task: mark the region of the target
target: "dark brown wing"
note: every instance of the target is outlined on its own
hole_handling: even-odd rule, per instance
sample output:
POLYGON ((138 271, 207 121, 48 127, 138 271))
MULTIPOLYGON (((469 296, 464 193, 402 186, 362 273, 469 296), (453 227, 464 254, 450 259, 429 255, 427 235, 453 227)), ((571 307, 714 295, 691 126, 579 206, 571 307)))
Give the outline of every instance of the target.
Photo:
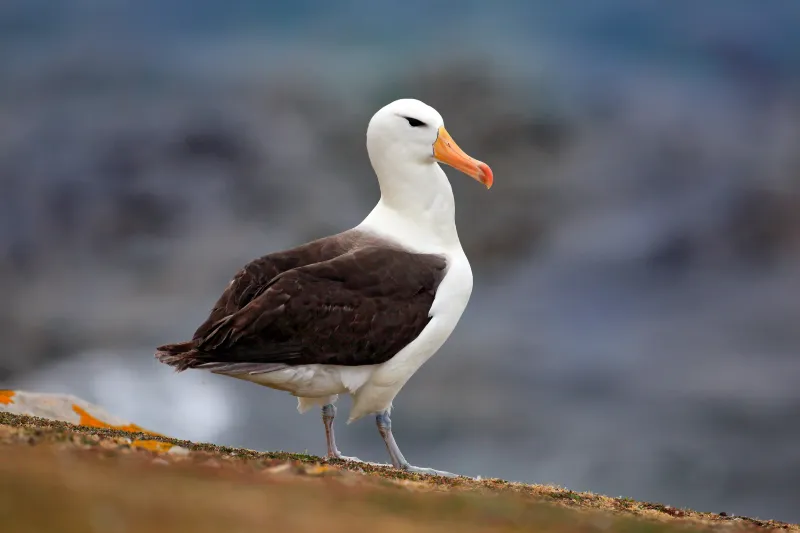
POLYGON ((238 364, 293 365, 320 363, 352 366, 383 363, 388 360, 420 334, 430 319, 428 314, 438 286, 444 275, 446 262, 442 256, 418 254, 390 247, 368 246, 322 262, 285 271, 266 284, 249 291, 239 291, 234 294, 246 294, 250 301, 242 308, 205 328, 203 337, 196 337, 191 361, 184 361, 186 368, 222 363, 227 367, 238 364))
POLYGON ((313 241, 291 249, 270 254, 254 260, 243 267, 236 275, 214 305, 207 319, 196 331, 193 340, 202 340, 210 331, 211 327, 223 319, 242 309, 265 290, 269 283, 278 275, 292 269, 332 259, 349 251, 367 240, 362 233, 352 230, 340 234, 313 241))

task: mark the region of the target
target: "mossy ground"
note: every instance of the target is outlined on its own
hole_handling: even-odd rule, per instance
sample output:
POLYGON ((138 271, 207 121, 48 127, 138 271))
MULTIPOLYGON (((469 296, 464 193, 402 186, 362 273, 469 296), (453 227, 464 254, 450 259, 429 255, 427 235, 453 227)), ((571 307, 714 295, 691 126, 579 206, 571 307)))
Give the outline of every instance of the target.
POLYGON ((499 479, 438 478, 406 473, 387 467, 327 461, 309 455, 280 452, 260 452, 178 440, 149 434, 81 426, 0 412, 0 516, 4 517, 2 531, 116 532, 297 531, 355 532, 379 530, 383 533, 398 531, 543 531, 548 532, 587 531, 770 530, 800 531, 798 525, 703 513, 657 504, 571 491, 557 487, 511 483, 499 479))

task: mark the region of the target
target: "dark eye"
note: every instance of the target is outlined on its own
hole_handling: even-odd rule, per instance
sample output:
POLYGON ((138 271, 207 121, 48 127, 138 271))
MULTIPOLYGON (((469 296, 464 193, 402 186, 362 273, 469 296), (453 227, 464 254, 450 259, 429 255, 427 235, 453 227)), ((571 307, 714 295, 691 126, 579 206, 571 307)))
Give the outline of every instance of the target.
POLYGON ((402 117, 406 119, 411 127, 421 127, 426 125, 425 123, 417 119, 410 117, 402 117))

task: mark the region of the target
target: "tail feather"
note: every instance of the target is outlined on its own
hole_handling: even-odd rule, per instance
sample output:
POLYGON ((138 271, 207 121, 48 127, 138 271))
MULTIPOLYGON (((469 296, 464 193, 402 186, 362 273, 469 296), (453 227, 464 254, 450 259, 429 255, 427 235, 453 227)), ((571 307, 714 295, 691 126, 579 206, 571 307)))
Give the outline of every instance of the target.
POLYGON ((188 341, 180 343, 170 344, 161 346, 156 349, 155 358, 161 362, 175 368, 179 372, 195 366, 204 362, 198 357, 199 353, 196 347, 196 341, 188 341))

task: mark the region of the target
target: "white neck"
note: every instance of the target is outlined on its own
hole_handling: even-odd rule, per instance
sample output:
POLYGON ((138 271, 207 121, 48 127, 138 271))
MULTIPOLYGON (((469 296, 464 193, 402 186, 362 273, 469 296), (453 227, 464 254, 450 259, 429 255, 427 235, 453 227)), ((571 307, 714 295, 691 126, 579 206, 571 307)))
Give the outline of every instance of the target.
POLYGON ((398 240, 404 245, 423 251, 434 251, 460 249, 460 245, 455 224, 455 208, 452 188, 446 175, 436 162, 403 161, 399 162, 383 157, 370 157, 378 179, 382 197, 373 210, 359 226, 398 240))

